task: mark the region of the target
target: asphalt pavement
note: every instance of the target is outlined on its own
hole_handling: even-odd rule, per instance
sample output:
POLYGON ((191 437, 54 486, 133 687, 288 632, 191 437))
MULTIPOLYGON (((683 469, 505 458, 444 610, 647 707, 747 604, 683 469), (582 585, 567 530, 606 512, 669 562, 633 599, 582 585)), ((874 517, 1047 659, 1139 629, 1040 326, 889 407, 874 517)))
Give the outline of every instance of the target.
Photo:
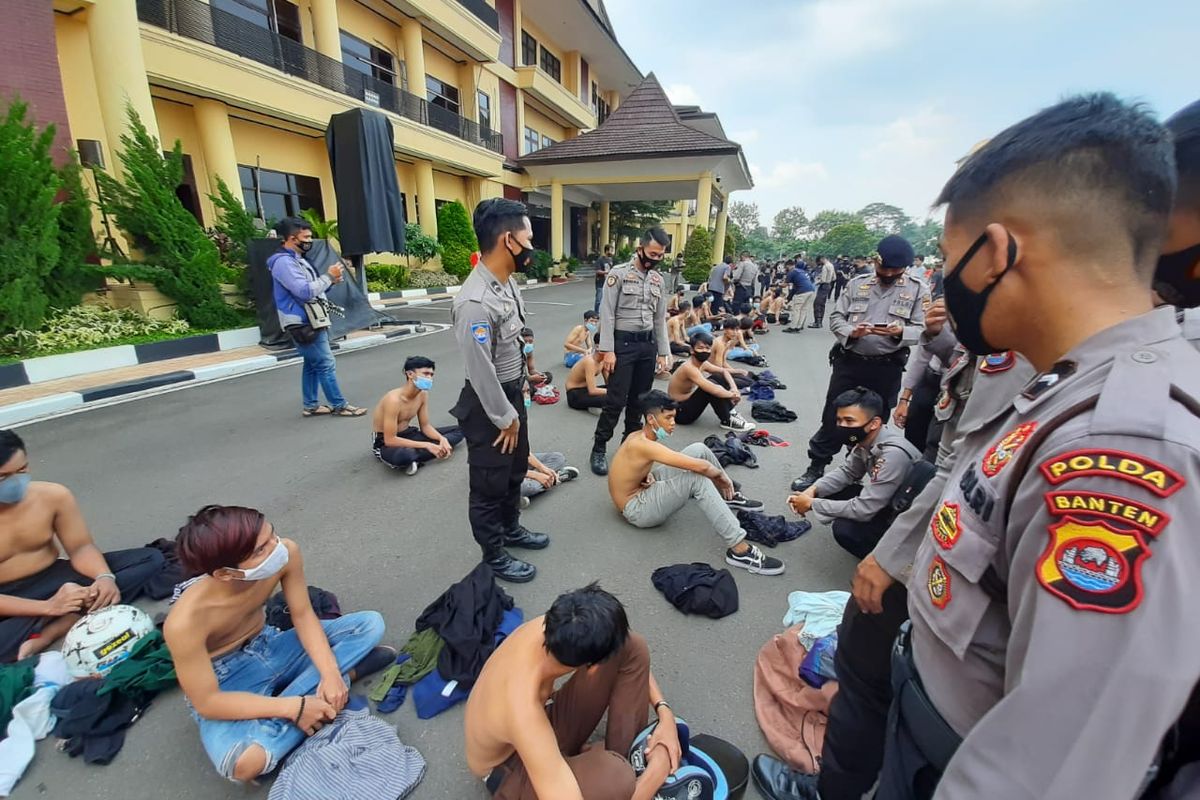
MULTIPOLYGON (((480 556, 468 527, 466 446, 447 462, 428 465, 412 477, 385 467, 371 455, 371 419, 300 418, 299 367, 295 364, 22 427, 35 478, 61 482, 74 490, 99 547, 110 551, 173 536, 189 514, 209 503, 248 505, 262 509, 280 533, 300 542, 309 583, 337 593, 343 610, 378 609, 388 623, 385 641, 399 647, 412 632, 414 620, 428 603, 472 569, 480 556)), ((767 749, 753 714, 752 682, 755 656, 768 637, 781 630, 789 591, 846 589, 855 561, 836 546, 824 525, 771 552, 788 565, 782 577, 753 576, 734 568, 741 610, 721 620, 685 616, 671 607, 649 582, 658 566, 698 560, 725 567, 719 540, 696 509, 685 509, 659 530, 634 530, 614 510, 603 480, 586 469, 596 416, 567 408, 567 404, 531 408, 530 435, 534 451, 563 451, 583 475, 535 500, 521 518, 529 528, 552 534, 551 547, 527 556, 540 570, 532 584, 504 585, 529 618, 543 613, 558 593, 596 581, 624 601, 632 624, 650 643, 654 673, 677 714, 697 732, 711 732, 737 744, 750 756, 767 749)), ((100 799, 266 798, 270 781, 256 788, 237 786, 218 777, 202 749, 179 690, 164 692, 129 732, 124 749, 109 766, 89 766, 54 750, 53 739, 45 740, 12 798, 100 799)), ((762 426, 792 443, 791 447, 758 449, 760 469, 730 468, 747 495, 765 501, 767 513, 791 514, 785 503, 790 481, 806 467, 805 445, 817 422, 829 372, 826 355, 833 338, 823 329, 788 335, 777 330, 760 340, 771 369, 790 387, 776 398, 799 414, 797 422, 762 426)), ((438 363, 431 399, 432 422, 447 425, 465 373, 451 332, 442 332, 337 357, 339 380, 350 402, 371 408, 383 393, 403 382, 402 363, 408 355, 424 354, 438 363)), ((413 798, 486 798, 486 791, 467 771, 462 754, 462 704, 429 721, 418 720, 410 702, 383 718, 397 727, 401 740, 420 749, 429 767, 413 798)), ((531 326, 537 334, 536 364, 563 386, 561 342, 594 298, 590 279, 525 293, 531 326)), ((678 427, 670 446, 680 448, 721 430, 710 413, 693 426, 678 427)), ((404 318, 449 322, 449 302, 403 309, 404 318)))

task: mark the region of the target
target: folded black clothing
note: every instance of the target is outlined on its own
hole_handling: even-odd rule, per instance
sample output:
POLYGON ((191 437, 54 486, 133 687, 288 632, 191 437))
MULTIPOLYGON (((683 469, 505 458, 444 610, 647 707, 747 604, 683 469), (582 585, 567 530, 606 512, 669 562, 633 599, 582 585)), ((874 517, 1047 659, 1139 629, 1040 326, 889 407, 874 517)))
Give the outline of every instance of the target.
POLYGON ((706 437, 703 443, 710 449, 717 458, 722 467, 733 465, 739 465, 754 469, 758 468, 757 455, 743 442, 734 433, 730 432, 723 438, 713 435, 706 437))
POLYGON ((768 401, 760 400, 752 404, 751 414, 756 421, 777 422, 791 422, 796 420, 798 415, 775 400, 768 401))
POLYGON ((161 600, 172 596, 174 587, 189 577, 179 560, 176 551, 176 542, 172 539, 160 538, 144 545, 162 552, 164 557, 163 566, 145 585, 143 589, 144 594, 154 600, 161 600))
MULTIPOLYGON (((334 619, 342 616, 338 598, 332 592, 310 585, 308 591, 310 602, 318 618, 324 620, 334 619)), ((273 595, 267 602, 265 612, 267 624, 281 630, 289 630, 294 627, 284 593, 280 591, 273 595)))
POLYGON ((670 603, 683 613, 701 614, 715 620, 738 611, 738 590, 733 577, 728 569, 717 570, 705 563, 695 562, 690 564, 678 564, 657 568, 652 574, 652 583, 666 598, 670 603))
POLYGON ((486 660, 496 647, 495 635, 505 611, 513 608, 515 602, 495 581, 494 574, 488 564, 480 563, 463 579, 450 587, 423 611, 415 623, 415 630, 421 631, 431 627, 446 643, 438 657, 438 671, 446 681, 456 680, 465 689, 469 689, 477 678, 486 660))
POLYGON ((52 701, 50 711, 57 719, 53 732, 56 737, 66 740, 62 748, 73 757, 81 754, 87 764, 109 764, 123 747, 127 728, 135 722, 149 705, 152 694, 132 696, 120 691, 98 694, 106 682, 101 677, 80 680, 62 687, 52 701))
POLYGON ((761 512, 745 510, 737 511, 738 521, 750 541, 769 547, 773 547, 782 542, 792 541, 810 530, 813 525, 806 519, 789 520, 779 515, 767 515, 761 512))

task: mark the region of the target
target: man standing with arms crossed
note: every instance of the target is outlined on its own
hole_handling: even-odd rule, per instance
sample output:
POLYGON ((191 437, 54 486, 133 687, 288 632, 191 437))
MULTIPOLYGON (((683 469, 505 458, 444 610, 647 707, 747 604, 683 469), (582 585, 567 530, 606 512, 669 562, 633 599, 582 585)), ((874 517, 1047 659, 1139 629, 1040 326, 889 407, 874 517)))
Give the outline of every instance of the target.
POLYGON ((485 200, 475 208, 473 221, 482 257, 463 285, 452 306, 452 326, 466 365, 467 380, 451 413, 460 421, 468 446, 469 482, 469 515, 473 535, 483 552, 483 559, 499 578, 513 582, 528 582, 536 576, 536 567, 509 554, 505 547, 541 549, 549 545, 549 536, 529 531, 519 523, 520 488, 527 470, 529 451, 526 409, 522 389, 526 377, 522 335, 526 314, 513 273, 526 270, 532 260, 532 231, 525 204, 501 198, 485 200))
POLYGON ((658 271, 671 239, 662 228, 656 226, 645 231, 631 262, 612 268, 606 281, 600 309, 600 341, 596 356, 600 361, 606 380, 606 402, 595 430, 590 466, 595 475, 606 475, 608 470, 606 448, 623 409, 625 413, 625 436, 642 427, 637 397, 651 388, 656 373, 667 371, 670 354, 666 322, 667 297, 662 276, 658 271))
POLYGON ((740 260, 733 272, 734 293, 733 300, 733 312, 737 314, 749 313, 751 298, 754 294, 759 272, 759 268, 752 259, 749 252, 742 252, 740 260))

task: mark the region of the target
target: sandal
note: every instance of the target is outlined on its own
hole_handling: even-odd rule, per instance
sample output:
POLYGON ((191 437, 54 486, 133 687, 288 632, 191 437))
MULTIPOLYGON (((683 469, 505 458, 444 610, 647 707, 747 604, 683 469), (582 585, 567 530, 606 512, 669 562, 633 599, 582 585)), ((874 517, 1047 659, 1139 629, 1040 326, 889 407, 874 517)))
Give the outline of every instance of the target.
POLYGON ((346 417, 357 417, 365 415, 367 409, 348 405, 347 405, 340 408, 334 409, 331 412, 333 416, 346 417))
POLYGON ((322 404, 314 408, 304 408, 302 411, 302 416, 305 417, 328 415, 333 414, 333 409, 326 405, 322 404))

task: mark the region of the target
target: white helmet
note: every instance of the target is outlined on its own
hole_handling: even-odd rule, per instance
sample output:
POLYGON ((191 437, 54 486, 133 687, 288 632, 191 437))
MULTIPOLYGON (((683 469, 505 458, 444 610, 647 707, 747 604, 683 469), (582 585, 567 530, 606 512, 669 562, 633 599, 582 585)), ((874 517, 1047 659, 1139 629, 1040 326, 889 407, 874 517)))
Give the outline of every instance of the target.
POLYGON ((68 669, 72 676, 79 678, 106 674, 116 664, 128 658, 138 640, 155 629, 150 615, 131 605, 115 605, 85 616, 72 626, 65 637, 62 652, 68 669))

